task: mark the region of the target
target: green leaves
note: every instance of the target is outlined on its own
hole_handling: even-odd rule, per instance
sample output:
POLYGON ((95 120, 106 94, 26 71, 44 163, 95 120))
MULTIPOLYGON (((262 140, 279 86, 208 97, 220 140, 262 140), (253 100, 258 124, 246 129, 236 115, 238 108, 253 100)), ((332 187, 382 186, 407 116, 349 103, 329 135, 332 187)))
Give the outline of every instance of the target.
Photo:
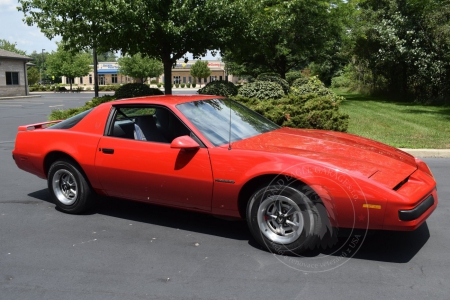
POLYGON ((148 77, 159 77, 163 72, 163 64, 158 60, 143 56, 139 53, 132 56, 126 56, 119 58, 118 62, 119 66, 119 73, 136 78, 140 78, 143 84, 148 77))

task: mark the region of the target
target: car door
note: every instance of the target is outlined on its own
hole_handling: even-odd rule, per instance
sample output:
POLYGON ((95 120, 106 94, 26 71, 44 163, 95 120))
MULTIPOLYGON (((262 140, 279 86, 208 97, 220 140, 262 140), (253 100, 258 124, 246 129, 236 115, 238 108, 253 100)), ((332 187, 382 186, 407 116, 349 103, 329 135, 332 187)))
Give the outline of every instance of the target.
MULTIPOLYGON (((104 190, 111 196, 150 202, 193 209, 210 211, 211 207, 213 180, 208 150, 204 147, 194 150, 174 149, 170 147, 171 139, 177 137, 164 135, 164 129, 156 126, 144 126, 143 119, 151 123, 156 123, 156 111, 164 110, 165 114, 177 118, 167 108, 146 106, 132 107, 122 107, 118 106, 112 113, 111 123, 107 132, 100 140, 95 163, 99 178, 104 190), (147 113, 141 113, 144 107, 147 113), (138 115, 134 112, 141 110, 138 115)), ((178 134, 189 133, 188 129, 181 130, 177 128, 178 134)), ((183 127, 184 125, 178 120, 183 127)))

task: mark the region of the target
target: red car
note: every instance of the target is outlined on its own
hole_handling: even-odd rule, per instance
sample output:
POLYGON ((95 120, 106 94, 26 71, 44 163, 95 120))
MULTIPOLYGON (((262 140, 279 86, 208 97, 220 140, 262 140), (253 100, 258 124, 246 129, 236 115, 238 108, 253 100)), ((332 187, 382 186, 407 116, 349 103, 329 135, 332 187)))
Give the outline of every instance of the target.
POLYGON ((314 247, 335 228, 349 228, 395 230, 415 230, 426 220, 437 206, 438 198, 433 174, 423 161, 397 149, 365 138, 339 132, 282 128, 242 105, 236 102, 217 96, 192 95, 188 96, 154 96, 108 102, 64 121, 42 123, 19 126, 13 157, 19 168, 48 180, 48 187, 55 204, 64 212, 77 214, 91 207, 97 194, 163 205, 228 217, 246 219, 253 236, 263 246, 278 253, 296 252, 314 247))

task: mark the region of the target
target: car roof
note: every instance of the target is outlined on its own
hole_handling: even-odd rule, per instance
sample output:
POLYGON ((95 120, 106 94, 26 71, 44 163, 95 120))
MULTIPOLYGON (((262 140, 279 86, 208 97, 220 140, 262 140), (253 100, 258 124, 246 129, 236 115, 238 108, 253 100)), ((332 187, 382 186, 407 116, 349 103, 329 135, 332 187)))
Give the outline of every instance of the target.
POLYGON ((113 105, 118 104, 152 104, 169 105, 173 106, 178 104, 195 101, 221 98, 225 98, 221 96, 209 95, 201 95, 196 94, 192 95, 168 95, 148 96, 132 98, 117 100, 109 102, 113 105))

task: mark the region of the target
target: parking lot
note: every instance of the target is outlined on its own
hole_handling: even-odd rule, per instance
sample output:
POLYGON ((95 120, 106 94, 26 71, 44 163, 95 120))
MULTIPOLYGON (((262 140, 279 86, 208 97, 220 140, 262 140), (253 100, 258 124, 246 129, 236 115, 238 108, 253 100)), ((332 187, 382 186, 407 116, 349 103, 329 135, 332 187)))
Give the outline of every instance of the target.
POLYGON ((450 187, 448 181, 450 177, 450 159, 425 159, 437 179, 440 204, 427 222, 414 232, 376 232, 359 237, 357 250, 349 257, 338 261, 333 251, 311 252, 302 257, 281 257, 261 249, 252 238, 245 221, 229 221, 202 214, 113 199, 102 199, 95 210, 83 215, 69 215, 58 211, 50 200, 46 181, 18 169, 11 156, 18 126, 47 120, 50 110, 80 106, 93 97, 93 93, 71 94, 44 93, 39 98, 0 100, 0 299, 181 299, 391 299, 450 299, 450 217, 450 187))

